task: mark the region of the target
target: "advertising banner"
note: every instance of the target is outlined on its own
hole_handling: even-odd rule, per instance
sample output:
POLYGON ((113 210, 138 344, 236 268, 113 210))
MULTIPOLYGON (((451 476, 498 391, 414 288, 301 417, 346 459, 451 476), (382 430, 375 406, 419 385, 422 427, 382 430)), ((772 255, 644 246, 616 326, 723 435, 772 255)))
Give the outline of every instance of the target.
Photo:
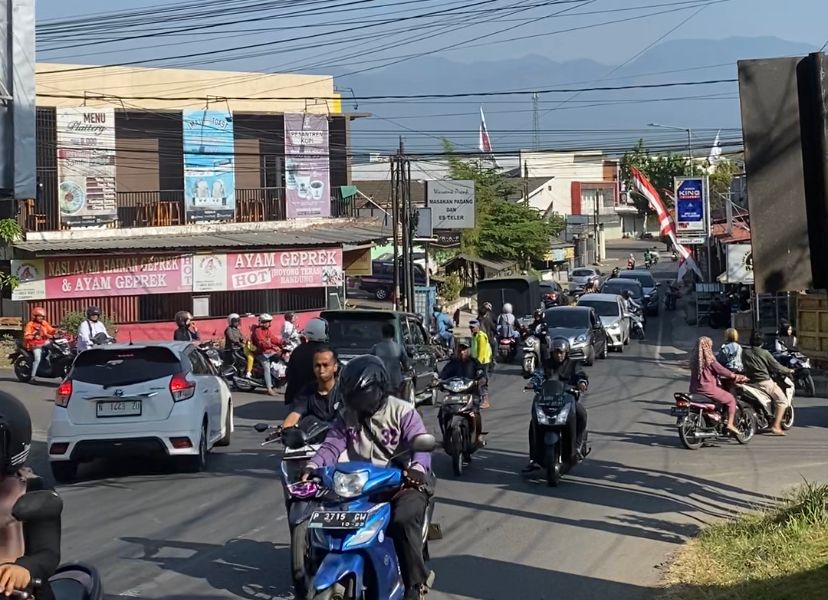
POLYGON ((751 243, 745 244, 726 244, 727 273, 727 283, 754 284, 754 276, 752 250, 751 243))
POLYGON ((475 227, 475 182, 470 180, 434 180, 426 182, 426 198, 427 206, 432 210, 432 224, 435 229, 470 229, 475 227))
POLYGON ((302 113, 286 113, 284 117, 285 141, 286 216, 290 219, 309 217, 329 217, 331 213, 330 164, 329 155, 329 126, 327 116, 302 113))
POLYGON ((206 255, 193 255, 193 292, 209 292, 224 291, 228 289, 227 286, 228 277, 227 272, 227 256, 224 254, 210 254, 206 255))
POLYGON ((56 259, 45 259, 45 299, 83 298, 93 296, 123 296, 191 292, 193 288, 192 277, 192 256, 137 256, 87 257, 72 257, 56 259))
POLYGON ((707 229, 707 192, 706 179, 702 177, 677 177, 674 181, 676 212, 675 221, 678 235, 694 233, 705 233, 707 229))
POLYGON ((58 200, 61 224, 68 227, 101 226, 117 220, 115 148, 115 114, 113 108, 60 108, 56 109, 56 131, 58 187, 58 200))
POLYGON ((342 248, 315 249, 227 254, 227 290, 244 290, 334 287, 342 286, 344 282, 342 248))
POLYGON ((45 274, 45 263, 44 259, 31 259, 29 260, 11 260, 11 274, 17 278, 18 284, 12 291, 12 301, 24 301, 46 299, 45 274))
POLYGON ((212 222, 233 221, 235 212, 235 148, 233 122, 231 113, 223 111, 195 110, 184 110, 183 116, 184 187, 185 193, 185 210, 187 222, 212 222))

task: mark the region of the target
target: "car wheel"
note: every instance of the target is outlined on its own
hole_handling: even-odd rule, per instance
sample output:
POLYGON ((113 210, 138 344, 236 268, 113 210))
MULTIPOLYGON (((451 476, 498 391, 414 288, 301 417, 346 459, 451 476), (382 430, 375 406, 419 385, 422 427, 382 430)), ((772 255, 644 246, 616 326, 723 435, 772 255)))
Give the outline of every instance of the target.
POLYGON ((376 299, 380 301, 386 300, 389 296, 389 290, 383 287, 381 287, 376 289, 374 293, 376 299))
POLYGON ((231 400, 228 405, 224 428, 225 428, 224 435, 216 444, 216 446, 225 447, 230 445, 233 426, 233 405, 231 400))
POLYGON ((203 471, 206 467, 208 450, 207 445, 208 431, 206 418, 202 428, 198 445, 198 451, 197 455, 180 457, 181 466, 183 471, 191 473, 197 473, 203 471))
POLYGON ((58 483, 68 483, 74 481, 77 475, 78 465, 77 461, 55 461, 50 463, 51 470, 54 478, 58 483))
MULTIPOLYGON (((628 334, 625 340, 624 339, 623 345, 629 345, 630 343, 631 335, 629 332, 628 334)), ((623 348, 621 350, 623 353, 623 348)))
POLYGON ((596 354, 594 344, 589 346, 589 350, 584 361, 584 366, 593 366, 595 361, 595 356, 596 354))

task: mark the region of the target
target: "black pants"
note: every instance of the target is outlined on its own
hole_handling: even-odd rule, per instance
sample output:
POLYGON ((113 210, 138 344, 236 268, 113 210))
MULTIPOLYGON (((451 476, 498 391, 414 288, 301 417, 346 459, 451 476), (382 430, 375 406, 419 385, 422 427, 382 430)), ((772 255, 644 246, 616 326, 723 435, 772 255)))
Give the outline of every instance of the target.
POLYGON ((417 490, 410 489, 401 493, 392 503, 392 520, 389 529, 389 534, 393 540, 400 565, 400 569, 406 589, 416 585, 425 584, 428 576, 423 554, 423 528, 428 502, 428 498, 426 494, 417 490))
MULTIPOLYGON (((583 442, 584 434, 587 429, 588 418, 586 409, 582 406, 580 402, 576 402, 575 415, 575 449, 580 448, 583 442)), ((537 447, 537 435, 536 431, 537 423, 534 416, 530 424, 529 433, 530 460, 537 463, 541 463, 543 457, 539 455, 539 451, 543 449, 537 447)))

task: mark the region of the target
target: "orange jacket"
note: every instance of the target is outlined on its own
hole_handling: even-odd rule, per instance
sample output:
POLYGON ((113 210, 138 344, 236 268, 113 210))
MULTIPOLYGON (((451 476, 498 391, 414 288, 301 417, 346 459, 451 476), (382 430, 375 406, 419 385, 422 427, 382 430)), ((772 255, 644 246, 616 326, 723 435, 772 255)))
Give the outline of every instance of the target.
POLYGON ((42 346, 49 340, 49 338, 55 335, 56 331, 48 322, 44 320, 39 323, 32 320, 27 323, 24 328, 24 343, 26 348, 30 349, 42 346))

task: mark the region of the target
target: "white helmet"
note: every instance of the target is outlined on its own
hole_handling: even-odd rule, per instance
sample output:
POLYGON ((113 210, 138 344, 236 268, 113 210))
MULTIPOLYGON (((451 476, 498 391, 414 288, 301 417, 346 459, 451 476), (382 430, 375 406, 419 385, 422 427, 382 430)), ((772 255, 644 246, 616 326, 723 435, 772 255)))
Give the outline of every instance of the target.
POLYGON ((260 323, 267 322, 272 322, 273 320, 273 316, 268 313, 261 313, 259 317, 259 321, 260 323))
POLYGON ((234 321, 240 321, 240 315, 237 313, 231 313, 227 318, 228 324, 232 325, 234 321))
POLYGON ((307 341, 322 342, 328 342, 328 324, 326 320, 321 318, 313 318, 306 324, 302 334, 307 341))
POLYGON ((511 314, 513 312, 513 308, 511 304, 509 303, 505 303, 502 307, 502 311, 507 314, 511 314))

